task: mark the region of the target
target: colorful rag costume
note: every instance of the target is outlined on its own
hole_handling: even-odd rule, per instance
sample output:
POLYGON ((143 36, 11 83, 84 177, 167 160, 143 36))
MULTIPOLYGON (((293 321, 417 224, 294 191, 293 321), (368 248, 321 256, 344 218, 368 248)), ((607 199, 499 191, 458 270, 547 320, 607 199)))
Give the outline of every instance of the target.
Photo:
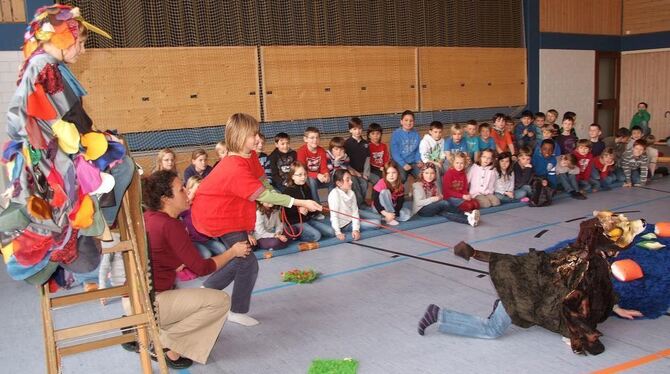
POLYGON ((110 167, 124 162, 125 147, 107 135, 95 130, 92 121, 83 109, 82 98, 86 92, 63 61, 46 52, 44 48, 45 44, 60 50, 63 57, 68 49, 78 43, 80 35, 85 29, 110 37, 107 33, 86 22, 81 16, 78 8, 59 4, 39 8, 25 33, 23 46, 24 62, 20 72, 16 91, 9 105, 7 132, 10 139, 3 147, 2 160, 11 184, 3 195, 9 205, 0 215, 3 249, 10 277, 36 284, 45 283, 56 269, 58 264, 74 272, 88 272, 94 270, 100 262, 100 243, 95 237, 103 234, 107 226, 98 197, 113 190, 116 171, 109 175, 104 174, 110 167))

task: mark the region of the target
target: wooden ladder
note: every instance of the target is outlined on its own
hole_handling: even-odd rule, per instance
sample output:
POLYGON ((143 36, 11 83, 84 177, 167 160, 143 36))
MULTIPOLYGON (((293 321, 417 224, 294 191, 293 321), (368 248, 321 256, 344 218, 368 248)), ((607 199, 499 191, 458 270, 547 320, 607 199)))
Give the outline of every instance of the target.
POLYGON ((141 206, 141 186, 139 174, 136 169, 131 182, 123 198, 118 217, 118 225, 121 236, 121 243, 111 248, 104 248, 102 253, 122 252, 126 278, 125 285, 62 296, 51 296, 48 283, 42 286, 40 294, 44 333, 47 370, 49 374, 60 374, 62 367, 62 357, 137 340, 140 348, 139 355, 143 373, 152 373, 151 359, 149 349, 151 341, 156 352, 161 374, 168 372, 159 337, 159 331, 149 295, 150 278, 147 257, 147 243, 141 206), (52 311, 58 308, 68 307, 78 304, 112 297, 129 297, 132 314, 123 317, 59 329, 55 329, 52 311), (132 333, 103 337, 120 331, 120 329, 136 330, 137 334, 132 333), (83 343, 75 342, 85 340, 83 343))

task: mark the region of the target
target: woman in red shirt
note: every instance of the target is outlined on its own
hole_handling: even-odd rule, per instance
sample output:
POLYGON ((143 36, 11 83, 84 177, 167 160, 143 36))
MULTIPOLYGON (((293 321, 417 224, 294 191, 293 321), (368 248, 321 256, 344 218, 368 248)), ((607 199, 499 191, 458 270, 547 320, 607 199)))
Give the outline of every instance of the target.
MULTIPOLYGON (((255 151, 259 139, 259 125, 256 119, 249 114, 237 113, 228 118, 225 128, 225 142, 229 152, 202 182, 195 195, 191 208, 192 223, 199 232, 213 238, 219 238, 228 249, 236 243, 244 242, 255 246, 256 242, 252 234, 255 227, 256 211, 256 201, 284 207, 303 207, 311 211, 322 211, 322 206, 311 200, 295 199, 289 196, 276 192, 267 179, 255 151)), ((208 278, 202 285, 207 288, 223 289, 234 281, 231 308, 228 319, 233 322, 248 326, 257 325, 258 321, 245 314, 250 310, 251 295, 258 274, 258 264, 255 256, 248 256, 233 261, 225 267, 208 278)))
POLYGON ((169 367, 178 369, 189 367, 193 361, 205 363, 225 321, 230 307, 230 297, 224 292, 203 288, 189 289, 175 289, 176 269, 183 264, 200 276, 212 273, 230 263, 233 259, 255 257, 247 243, 237 243, 224 253, 204 260, 191 242, 185 226, 177 217, 189 207, 186 191, 181 180, 174 171, 162 170, 144 178, 143 202, 148 208, 143 215, 151 254, 151 268, 156 296, 161 333, 161 343, 170 350, 165 353, 169 367))

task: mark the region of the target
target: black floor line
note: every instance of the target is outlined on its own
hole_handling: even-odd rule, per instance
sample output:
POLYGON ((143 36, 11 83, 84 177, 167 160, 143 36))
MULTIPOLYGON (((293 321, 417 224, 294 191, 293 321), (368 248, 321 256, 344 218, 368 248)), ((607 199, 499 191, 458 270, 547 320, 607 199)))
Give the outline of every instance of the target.
POLYGON ((547 232, 549 231, 548 229, 544 229, 539 232, 533 237, 538 238, 539 238, 547 232))
POLYGON ((588 217, 584 216, 581 216, 583 217, 579 217, 564 221, 566 223, 567 223, 579 220, 586 218, 588 217))
POLYGON ((639 188, 655 191, 659 192, 670 193, 670 191, 662 190, 649 187, 643 186, 639 187, 639 188))
POLYGON ((371 249, 385 252, 416 259, 424 261, 438 264, 478 273, 482 275, 488 275, 488 272, 476 269, 453 264, 431 259, 413 255, 401 252, 394 251, 373 246, 368 245, 355 242, 348 242, 348 244, 354 245, 371 249))

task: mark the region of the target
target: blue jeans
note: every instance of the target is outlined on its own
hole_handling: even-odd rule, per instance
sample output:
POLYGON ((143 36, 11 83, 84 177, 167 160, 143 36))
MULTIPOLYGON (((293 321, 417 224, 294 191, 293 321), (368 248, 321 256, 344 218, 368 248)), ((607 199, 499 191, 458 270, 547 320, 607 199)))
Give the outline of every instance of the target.
POLYGON ((579 189, 575 174, 563 173, 561 174, 557 174, 557 178, 559 183, 563 188, 565 192, 569 193, 571 192, 578 191, 579 189))
MULTIPOLYGON (((250 308, 250 304, 251 294, 255 285, 259 269, 257 257, 252 253, 244 257, 235 257, 223 267, 216 271, 203 283, 203 287, 222 290, 226 288, 230 283, 234 282, 231 300, 231 311, 237 313, 247 313, 250 308)), ((248 242, 247 232, 242 231, 226 234, 218 239, 228 248, 232 247, 235 243, 242 241, 248 242)))
POLYGON ((532 192, 532 189, 530 185, 523 185, 518 189, 514 190, 514 199, 519 200, 525 197, 530 197, 532 192))
POLYGON ((640 168, 631 170, 631 181, 633 185, 639 184, 641 183, 640 172, 640 168))
POLYGON ((499 199, 501 203, 507 203, 514 202, 516 198, 507 196, 507 195, 496 192, 496 193, 493 194, 499 199))
POLYGON ((391 193, 389 189, 385 189, 380 192, 379 196, 379 200, 381 204, 384 211, 396 213, 396 221, 407 221, 411 217, 411 213, 409 209, 401 206, 400 212, 396 212, 392 199, 391 193))
POLYGON ((329 183, 324 183, 320 182, 317 178, 313 178, 309 177, 308 180, 309 187, 312 195, 312 199, 317 202, 321 201, 319 197, 318 190, 321 188, 328 188, 330 191, 329 183))
MULTIPOLYGON (((400 179, 404 184, 407 179, 408 175, 408 171, 404 170, 404 169, 401 165, 398 170, 400 179)), ((413 167, 412 168, 409 172, 411 172, 415 179, 419 177, 420 173, 420 170, 416 163, 412 164, 408 164, 413 167)))
POLYGON ((318 241, 323 237, 331 237, 335 235, 334 231, 330 225, 315 220, 311 220, 308 222, 299 223, 291 225, 292 229, 295 233, 302 231, 299 237, 293 239, 298 239, 304 241, 310 242, 314 242, 318 241))
POLYGON ((611 185, 617 180, 615 173, 610 173, 603 181, 600 176, 600 171, 595 168, 593 168, 591 176, 591 183, 595 186, 599 185, 601 189, 607 190, 612 188, 611 185))
POLYGON ((365 205, 365 198, 367 194, 368 186, 368 181, 362 177, 358 177, 352 176, 352 189, 356 197, 358 206, 365 205))
POLYGON ((502 336, 512 322, 510 318, 501 302, 497 302, 495 309, 488 318, 479 317, 445 309, 441 309, 438 319, 438 329, 441 333, 488 339, 493 339, 502 336))
MULTIPOLYGON (((381 224, 381 216, 378 214, 368 210, 359 210, 359 217, 364 220, 360 222, 360 230, 365 231, 379 228, 381 224)), ((353 225, 350 221, 350 223, 340 228, 343 233, 349 233, 353 231, 353 225)))
POLYGON ((625 182, 625 175, 622 168, 621 167, 617 167, 614 169, 614 173, 617 182, 625 182))
POLYGON ((598 182, 593 182, 589 179, 588 181, 584 180, 579 180, 578 183, 579 188, 586 191, 590 191, 593 189, 598 189, 600 185, 598 182))
POLYGON ((468 224, 467 216, 446 200, 439 200, 421 208, 416 214, 423 217, 431 217, 437 215, 443 216, 449 220, 454 222, 468 224))
POLYGON ((219 254, 223 253, 226 249, 224 244, 218 240, 214 239, 210 239, 209 241, 203 243, 197 242, 193 243, 200 253, 203 258, 206 259, 219 254))

